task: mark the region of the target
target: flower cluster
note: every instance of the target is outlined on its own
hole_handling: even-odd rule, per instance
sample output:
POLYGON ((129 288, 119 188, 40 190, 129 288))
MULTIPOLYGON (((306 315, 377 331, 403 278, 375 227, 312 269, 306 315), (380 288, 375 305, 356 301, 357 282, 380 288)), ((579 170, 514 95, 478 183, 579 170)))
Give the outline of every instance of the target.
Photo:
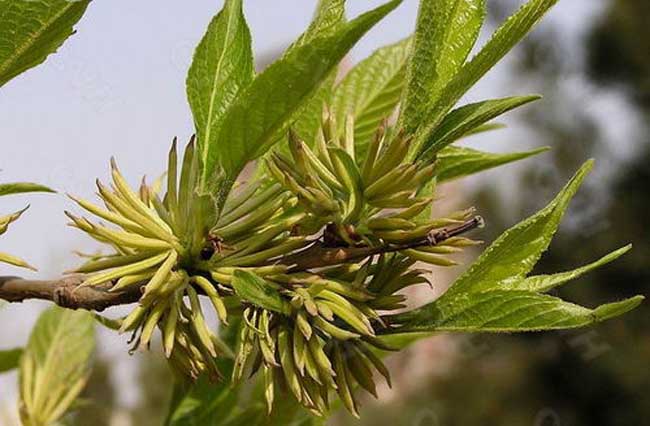
POLYGON ((234 357, 233 382, 261 371, 264 377, 267 402, 271 411, 276 389, 288 388, 298 401, 317 415, 326 414, 332 393, 337 393, 349 412, 358 413, 357 386, 376 396, 374 370, 390 381, 390 376, 376 350, 393 350, 380 336, 390 328, 389 314, 405 307, 404 287, 427 283, 426 270, 413 267, 418 261, 439 266, 455 265, 447 256, 477 243, 459 235, 482 224, 471 209, 433 220, 429 209, 433 199, 433 187, 423 190, 433 179, 436 167, 409 160, 409 139, 384 124, 377 132, 360 165, 356 162, 352 118, 339 138, 333 118, 327 114, 313 144, 307 144, 290 131, 288 153, 272 153, 255 179, 233 191, 218 210, 211 194, 202 195, 195 189, 200 168, 193 141, 189 142, 178 174, 175 142, 169 155, 166 193, 161 200, 157 186, 143 183, 137 192, 129 188, 113 160, 111 188, 97 183, 104 208, 73 197, 82 208, 114 226, 109 226, 67 213, 73 225, 115 250, 112 254, 94 257, 75 271, 90 274, 83 285, 109 285, 111 291, 125 291, 136 285, 143 292, 138 304, 121 322, 120 330, 133 332, 134 348, 149 346, 156 327, 161 330, 163 350, 177 374, 195 379, 204 372, 214 379, 222 377, 216 362, 217 356, 230 356, 230 349, 208 328, 198 296, 207 296, 223 325, 232 317, 238 318, 239 337, 234 357))

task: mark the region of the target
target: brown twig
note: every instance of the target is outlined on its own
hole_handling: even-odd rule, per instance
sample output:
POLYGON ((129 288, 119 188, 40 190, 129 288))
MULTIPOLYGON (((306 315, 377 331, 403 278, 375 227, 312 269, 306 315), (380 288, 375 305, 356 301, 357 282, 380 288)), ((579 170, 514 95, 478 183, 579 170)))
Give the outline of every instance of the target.
POLYGON ((290 266, 290 272, 303 271, 309 269, 330 266, 362 260, 374 255, 394 252, 426 246, 434 246, 452 237, 457 236, 482 226, 483 220, 479 215, 456 227, 434 231, 421 238, 406 242, 402 244, 388 244, 372 247, 342 247, 332 248, 317 244, 312 245, 305 249, 282 259, 277 262, 290 266))
POLYGON ((0 277, 0 299, 10 302, 21 302, 28 299, 36 299, 47 300, 65 308, 101 311, 112 306, 137 302, 142 294, 139 287, 135 286, 123 292, 109 292, 110 285, 78 287, 84 280, 83 275, 72 275, 56 280, 29 280, 16 277, 0 277))
MULTIPOLYGON (((21 302, 28 299, 36 299, 47 300, 65 308, 101 311, 112 306, 134 303, 138 301, 142 294, 141 286, 135 285, 120 292, 108 292, 113 284, 109 283, 99 286, 91 286, 79 287, 85 279, 83 275, 70 275, 57 280, 29 280, 16 277, 0 277, 0 300, 11 302, 21 302)), ((374 247, 349 247, 337 248, 325 247, 320 244, 315 244, 299 252, 284 258, 279 262, 289 265, 292 272, 335 265, 362 260, 374 255, 393 252, 425 246, 434 246, 450 238, 464 233, 481 226, 484 221, 478 216, 458 226, 432 232, 425 236, 402 244, 386 244, 374 247)))

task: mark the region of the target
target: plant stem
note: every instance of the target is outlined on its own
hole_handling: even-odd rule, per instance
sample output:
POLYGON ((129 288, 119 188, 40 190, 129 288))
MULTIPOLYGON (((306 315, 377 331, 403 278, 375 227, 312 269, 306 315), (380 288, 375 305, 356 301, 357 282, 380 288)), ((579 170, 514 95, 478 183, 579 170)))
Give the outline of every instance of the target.
MULTIPOLYGON (((109 292, 112 283, 95 286, 78 287, 85 281, 84 275, 71 275, 55 280, 30 280, 10 276, 0 277, 0 300, 11 302, 21 302, 28 299, 36 299, 47 300, 65 308, 101 311, 112 306, 135 303, 139 300, 142 294, 142 286, 135 285, 118 292, 109 292)), ((434 246, 452 237, 457 236, 482 226, 483 220, 478 216, 456 227, 433 231, 423 237, 399 244, 385 244, 373 247, 345 247, 337 248, 325 247, 318 243, 296 253, 281 258, 276 263, 290 266, 290 272, 295 272, 353 262, 357 262, 377 254, 388 253, 425 246, 434 246)))

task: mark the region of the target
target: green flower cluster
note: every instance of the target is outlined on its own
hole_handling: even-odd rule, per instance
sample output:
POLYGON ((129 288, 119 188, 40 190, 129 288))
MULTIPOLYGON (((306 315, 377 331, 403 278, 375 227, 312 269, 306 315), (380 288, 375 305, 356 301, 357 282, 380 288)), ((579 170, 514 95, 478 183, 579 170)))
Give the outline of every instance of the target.
POLYGON ((199 295, 206 295, 223 325, 232 316, 243 319, 236 351, 233 381, 262 370, 266 383, 266 395, 270 411, 276 387, 287 387, 303 405, 321 416, 328 412, 330 392, 336 392, 349 410, 356 415, 358 404, 353 392, 357 385, 376 396, 373 370, 389 379, 388 371, 374 351, 392 349, 378 336, 389 327, 382 315, 404 308, 406 297, 400 293, 405 287, 427 283, 426 270, 413 267, 418 260, 442 267, 456 264, 447 256, 477 242, 457 235, 481 224, 470 209, 441 219, 428 218, 432 196, 418 196, 418 189, 432 179, 433 167, 408 162, 408 139, 384 125, 378 130, 363 164, 355 162, 353 135, 336 136, 334 120, 327 115, 313 145, 315 150, 291 132, 289 139, 291 160, 276 152, 267 158, 265 171, 230 194, 217 215, 213 196, 195 192, 199 168, 193 140, 188 145, 178 174, 175 142, 169 155, 166 194, 160 199, 156 186, 143 183, 138 191, 130 188, 113 160, 111 170, 113 186, 96 183, 104 208, 74 197, 77 204, 113 227, 67 213, 74 225, 98 241, 112 246, 115 253, 93 257, 74 272, 89 274, 83 285, 110 285, 109 291, 120 292, 140 287, 142 295, 137 306, 120 322, 120 331, 133 333, 134 349, 149 347, 156 327, 161 331, 163 349, 175 373, 195 379, 204 373, 216 380, 222 377, 215 360, 220 356, 230 356, 230 350, 207 325, 199 295))

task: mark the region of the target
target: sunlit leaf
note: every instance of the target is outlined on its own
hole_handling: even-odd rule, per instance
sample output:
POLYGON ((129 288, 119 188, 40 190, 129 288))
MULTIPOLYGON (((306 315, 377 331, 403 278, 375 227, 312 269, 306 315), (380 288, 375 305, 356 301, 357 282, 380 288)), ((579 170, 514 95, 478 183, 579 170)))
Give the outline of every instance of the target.
POLYGON ((541 293, 575 278, 624 254, 630 247, 625 247, 591 264, 573 271, 547 276, 526 277, 548 246, 572 197, 591 168, 593 162, 587 162, 576 174, 555 199, 545 208, 502 234, 442 296, 433 302, 411 311, 391 316, 389 320, 395 327, 392 331, 398 334, 409 332, 459 331, 508 332, 549 330, 582 327, 620 315, 638 306, 644 298, 639 296, 590 309, 541 293))
POLYGON ((355 66, 337 86, 333 96, 332 105, 340 130, 344 128, 346 116, 351 113, 355 118, 355 148, 362 153, 375 132, 382 119, 389 117, 399 103, 405 80, 406 66, 411 47, 411 37, 395 44, 379 49, 369 57, 355 66))
POLYGON ((85 11, 91 0, 42 0, 36 1, 14 0, 2 0, 0 4, 0 87, 16 76, 27 70, 44 62, 47 56, 55 52, 63 43, 66 39, 74 33, 73 28, 85 11))
POLYGON ((86 311, 73 311, 53 306, 41 315, 33 329, 20 363, 20 413, 24 424, 48 425, 57 422, 67 411, 83 389, 89 375, 89 362, 94 349, 94 322, 92 316, 86 311))
POLYGON ((531 276, 519 282, 513 284, 513 288, 520 290, 524 290, 540 292, 546 292, 569 281, 573 280, 593 270, 609 263, 617 259, 632 249, 632 245, 627 245, 607 255, 596 261, 582 267, 570 271, 553 274, 531 276))
POLYGON ((305 44, 310 42, 316 38, 330 35, 336 32, 345 21, 345 0, 319 0, 315 12, 314 17, 305 32, 287 49, 287 53, 305 44))
POLYGON ((439 183, 475 174, 480 172, 534 156, 549 150, 548 146, 529 151, 500 154, 484 152, 470 148, 454 146, 448 146, 439 152, 437 156, 436 171, 436 176, 439 183))
POLYGON ((482 254, 461 277, 457 279, 443 297, 486 290, 507 288, 513 283, 520 281, 530 272, 549 245, 570 202, 584 179, 593 166, 593 161, 588 161, 575 175, 553 201, 538 213, 523 221, 506 231, 493 243, 482 254))
POLYGON ((221 11, 210 23, 206 33, 196 49, 192 64, 187 75, 187 95, 193 114, 198 137, 198 151, 203 162, 207 156, 210 146, 216 143, 222 118, 242 88, 248 85, 253 80, 254 72, 250 32, 246 23, 242 8, 242 0, 228 0, 221 11))
MULTIPOLYGON (((227 382, 214 383, 202 376, 197 382, 186 386, 176 385, 172 399, 171 411, 165 423, 166 426, 188 426, 221 425, 226 424, 228 418, 233 416, 238 398, 238 388, 227 382)), ((222 361, 223 370, 227 375, 229 371, 222 361)))
POLYGON ((405 322, 405 326, 397 328, 402 333, 409 331, 504 332, 517 332, 565 329, 583 327, 621 315, 637 307, 644 300, 643 296, 638 296, 619 302, 602 305, 594 309, 590 309, 563 301, 556 297, 528 291, 506 290, 490 290, 454 295, 434 302, 414 311, 394 317, 394 321, 405 322))
MULTIPOLYGON (((292 126, 293 130, 304 139, 307 144, 312 144, 316 130, 320 127, 322 114, 323 106, 330 104, 333 91, 333 87, 338 71, 338 67, 334 67, 329 76, 325 78, 309 101, 297 112, 295 121, 292 126)), ((345 0, 320 0, 318 4, 312 21, 307 29, 287 50, 284 55, 287 55, 297 48, 319 37, 323 37, 334 33, 345 24, 345 0)), ((277 138, 282 138, 286 135, 280 132, 277 138)), ((285 144, 282 149, 286 148, 285 144)))
POLYGON ((435 154, 443 148, 469 133, 478 127, 507 112, 526 104, 540 99, 540 96, 533 95, 484 101, 467 105, 460 107, 448 114, 436 129, 423 144, 418 158, 428 160, 435 158, 435 154))
POLYGON ((225 116, 217 138, 217 143, 210 145, 205 164, 203 180, 204 185, 217 166, 225 172, 228 181, 233 181, 246 163, 263 155, 277 140, 276 135, 291 124, 303 105, 310 100, 317 89, 352 46, 378 21, 400 4, 400 0, 394 0, 360 16, 340 27, 336 32, 329 36, 317 38, 293 50, 270 66, 255 79, 235 100, 225 116))
POLYGON ((269 310, 281 313, 287 313, 289 308, 278 292, 276 288, 272 287, 270 283, 253 273, 242 270, 236 270, 232 282, 232 286, 236 293, 244 300, 246 300, 255 305, 269 310))
POLYGON ((407 84, 401 118, 401 124, 407 132, 412 133, 418 128, 431 101, 436 99, 440 91, 458 71, 463 65, 476 41, 485 16, 485 0, 442 0, 440 1, 421 1, 417 19, 414 48, 408 69, 407 84))
POLYGON ((429 105, 424 115, 419 117, 421 122, 417 131, 417 140, 413 151, 418 152, 421 145, 427 141, 446 115, 467 91, 512 49, 539 21, 550 8, 556 4, 558 0, 530 0, 518 10, 515 14, 508 18, 476 56, 464 64, 461 68, 442 90, 433 103, 429 105))

